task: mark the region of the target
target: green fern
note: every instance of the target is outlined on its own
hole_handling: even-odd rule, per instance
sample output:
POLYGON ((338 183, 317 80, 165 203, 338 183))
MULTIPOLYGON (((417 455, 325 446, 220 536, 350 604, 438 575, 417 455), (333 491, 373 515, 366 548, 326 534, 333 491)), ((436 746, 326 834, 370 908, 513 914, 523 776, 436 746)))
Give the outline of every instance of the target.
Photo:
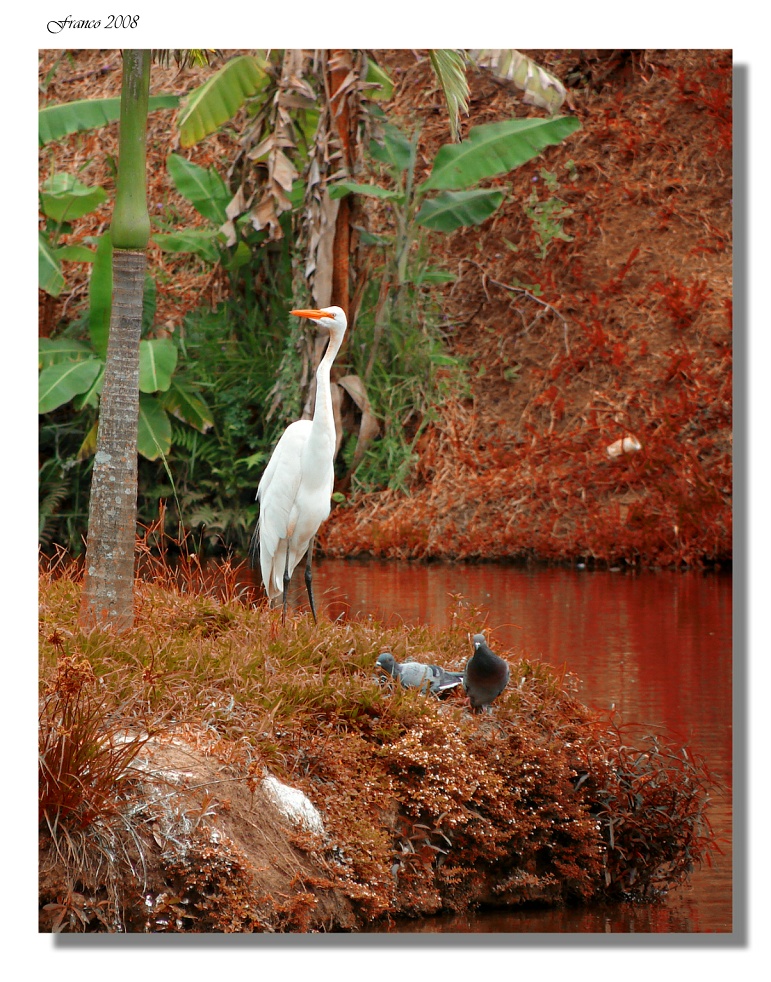
POLYGON ((39 505, 39 528, 38 537, 40 545, 44 548, 51 545, 53 538, 53 519, 70 492, 70 482, 63 479, 49 487, 39 505))

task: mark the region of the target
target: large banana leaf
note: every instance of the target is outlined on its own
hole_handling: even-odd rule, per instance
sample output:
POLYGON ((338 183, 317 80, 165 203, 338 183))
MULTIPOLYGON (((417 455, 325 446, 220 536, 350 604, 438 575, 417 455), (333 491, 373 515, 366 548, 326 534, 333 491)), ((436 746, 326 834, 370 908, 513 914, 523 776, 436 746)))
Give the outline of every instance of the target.
POLYGON ((101 370, 103 363, 100 359, 93 358, 79 361, 56 362, 41 371, 39 377, 39 413, 49 412, 68 402, 77 395, 88 390, 101 370))
POLYGON ((178 380, 173 378, 170 387, 161 397, 163 407, 177 418, 187 423, 203 433, 207 432, 215 423, 210 409, 197 390, 178 380))
POLYGON ((139 388, 140 392, 150 393, 158 391, 166 391, 169 387, 177 361, 177 348, 169 338, 140 340, 139 349, 139 388))
POLYGON ((405 137, 398 128, 390 124, 383 124, 382 129, 382 142, 371 141, 369 151, 372 157, 387 165, 393 170, 399 173, 407 170, 411 171, 414 166, 417 144, 417 135, 411 141, 405 137))
POLYGON ((443 191, 434 198, 425 200, 416 217, 417 224, 436 231, 448 232, 460 227, 480 224, 493 214, 503 201, 504 196, 502 192, 494 189, 477 189, 466 191, 443 191))
POLYGON ((56 255, 59 260, 65 260, 75 262, 93 262, 95 257, 94 251, 79 243, 72 243, 74 244, 57 247, 56 251, 56 255))
POLYGON ((361 195, 386 199, 400 196, 400 192, 383 188, 377 185, 363 184, 351 181, 340 181, 329 187, 329 197, 333 199, 341 198, 350 193, 357 193, 361 195))
POLYGON ((223 123, 232 118, 248 97, 253 96, 267 85, 269 78, 263 61, 251 55, 244 55, 232 59, 201 86, 188 95, 178 118, 181 146, 190 147, 218 128, 223 123))
POLYGON ((536 156, 547 146, 557 144, 581 127, 577 117, 557 117, 550 119, 515 119, 471 128, 463 143, 443 145, 438 151, 429 178, 420 186, 420 190, 468 188, 482 180, 506 173, 536 156))
POLYGON ((75 411, 80 412, 87 404, 98 409, 99 399, 103 388, 104 380, 104 371, 105 365, 101 361, 101 369, 88 389, 74 397, 72 404, 75 411))
POLYGON ((56 297, 60 295, 65 283, 58 257, 49 240, 39 231, 39 287, 52 296, 56 297))
POLYGON ((45 215, 57 222, 73 221, 94 210, 107 199, 107 194, 101 186, 88 186, 72 175, 64 173, 53 174, 42 184, 40 193, 42 209, 45 215))
POLYGON ((367 53, 365 82, 367 85, 366 94, 368 99, 388 101, 393 94, 394 84, 390 77, 371 57, 371 53, 367 53))
POLYGON ((226 208, 232 196, 219 173, 213 168, 206 169, 174 153, 167 156, 167 169, 179 193, 191 203, 199 213, 217 225, 223 224, 227 219, 226 208))
POLYGON ((140 393, 139 400, 139 411, 137 441, 137 450, 141 455, 150 460, 154 460, 163 455, 167 455, 171 447, 172 439, 171 423, 168 416, 158 399, 152 395, 140 393))
MULTIPOLYGON (((39 128, 39 146, 63 138, 72 133, 99 127, 118 120, 120 115, 120 97, 102 99, 84 100, 44 107, 38 112, 39 128)), ((179 103, 180 97, 176 95, 158 95, 149 98, 149 111, 165 108, 175 108, 179 103)))
POLYGON ((177 232, 155 234, 152 238, 155 244, 165 251, 173 253, 191 253, 213 263, 217 262, 220 256, 220 252, 217 245, 217 238, 220 232, 216 229, 184 229, 177 232))
POLYGON ((53 339, 49 338, 39 338, 39 366, 42 370, 58 362, 69 361, 82 361, 93 357, 93 351, 90 345, 76 339, 64 338, 53 339))

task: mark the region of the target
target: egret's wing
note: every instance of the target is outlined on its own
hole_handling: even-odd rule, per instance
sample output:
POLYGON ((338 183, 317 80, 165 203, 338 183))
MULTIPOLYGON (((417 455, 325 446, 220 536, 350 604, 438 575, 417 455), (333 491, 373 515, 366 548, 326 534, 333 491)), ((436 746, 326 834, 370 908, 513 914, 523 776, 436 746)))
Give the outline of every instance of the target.
MULTIPOLYGON (((279 440, 259 483, 257 495, 260 505, 259 519, 255 534, 259 543, 260 563, 263 581, 269 594, 274 595, 282 590, 283 565, 285 556, 278 556, 280 542, 287 538, 294 505, 302 474, 301 458, 303 448, 310 432, 311 421, 301 420, 290 425, 279 440)), ((253 539, 252 552, 256 552, 257 544, 253 539)))

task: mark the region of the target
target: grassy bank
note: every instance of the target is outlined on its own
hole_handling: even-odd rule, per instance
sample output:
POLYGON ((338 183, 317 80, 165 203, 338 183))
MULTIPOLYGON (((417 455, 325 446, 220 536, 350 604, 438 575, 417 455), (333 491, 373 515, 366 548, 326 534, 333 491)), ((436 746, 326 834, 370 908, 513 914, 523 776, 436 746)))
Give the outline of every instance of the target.
POLYGON ((702 763, 685 751, 642 737, 633 740, 619 723, 578 702, 575 678, 501 650, 511 666, 511 682, 489 715, 473 716, 459 692, 441 701, 376 681, 373 663, 381 650, 459 670, 470 655, 469 636, 482 627, 481 614, 459 598, 451 630, 385 627, 374 622, 332 622, 299 614, 286 618, 238 595, 235 571, 223 563, 214 586, 199 578, 194 557, 174 567, 152 559, 152 579, 137 581, 137 626, 123 638, 77 627, 80 581, 75 566, 44 569, 40 577, 41 796, 41 930, 212 931, 365 930, 382 916, 417 916, 484 905, 585 903, 631 896, 651 901, 707 857, 713 838, 705 813, 712 782, 702 763), (304 794, 320 815, 323 826, 281 814, 267 775, 304 794))

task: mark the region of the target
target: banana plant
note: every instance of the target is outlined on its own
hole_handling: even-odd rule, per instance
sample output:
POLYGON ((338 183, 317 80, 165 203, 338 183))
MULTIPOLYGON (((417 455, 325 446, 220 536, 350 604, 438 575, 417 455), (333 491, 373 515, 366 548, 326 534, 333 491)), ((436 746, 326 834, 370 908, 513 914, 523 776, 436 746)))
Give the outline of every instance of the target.
MULTIPOLYGON (((62 262, 93 262, 94 252, 81 242, 60 246, 58 242, 62 234, 69 231, 70 223, 92 212, 108 198, 101 186, 87 186, 72 175, 56 173, 41 185, 40 198, 41 210, 45 218, 45 231, 39 231, 39 287, 54 297, 60 295, 66 284, 62 262)), ((38 141, 40 148, 74 133, 100 127, 120 118, 120 97, 93 100, 81 100, 42 107, 38 114, 38 141)), ((175 95, 160 95, 149 98, 148 111, 178 107, 180 97, 175 95)))
POLYGON ((449 233, 461 227, 481 224, 497 210, 505 199, 505 193, 497 188, 477 187, 482 181, 504 175, 537 155, 548 146, 557 144, 581 127, 576 117, 557 117, 549 119, 513 119, 471 128, 464 142, 443 145, 437 152, 428 179, 415 185, 415 168, 418 133, 409 138, 392 124, 384 125, 382 142, 372 141, 369 154, 383 165, 390 182, 390 187, 343 180, 330 187, 330 197, 339 198, 352 193, 387 201, 392 209, 395 227, 394 240, 396 274, 399 286, 408 282, 408 268, 412 245, 423 229, 449 233))
MULTIPOLYGON (((89 254, 93 267, 89 283, 88 342, 70 338, 39 338, 39 391, 38 410, 40 414, 49 413, 68 403, 78 412, 90 407, 97 408, 104 380, 111 310, 113 249, 109 232, 98 239, 95 250, 82 247, 89 254)), ((142 338, 139 343, 139 415, 136 451, 150 461, 170 452, 172 440, 170 413, 201 432, 206 432, 213 424, 211 412, 197 389, 186 384, 176 373, 178 351, 170 338, 142 338)), ((155 284, 149 276, 145 283, 142 328, 143 335, 153 325, 155 284)), ((97 428, 96 423, 86 435, 77 458, 83 460, 95 452, 97 428)))
POLYGON ((236 225, 243 233, 232 239, 226 230, 230 223, 228 208, 233 196, 215 167, 204 168, 175 153, 170 153, 166 161, 167 170, 177 191, 207 220, 208 225, 202 228, 194 228, 154 233, 153 240, 162 250, 174 253, 188 253, 196 255, 210 263, 220 263, 232 278, 252 257, 251 247, 267 239, 267 233, 242 227, 249 224, 246 215, 236 220, 236 225))
MULTIPOLYGON (((91 344, 67 338, 41 338, 39 352, 39 413, 48 413, 71 400, 77 410, 97 405, 103 382, 110 316, 112 281, 112 248, 109 234, 99 238, 95 249, 91 240, 59 245, 60 237, 71 230, 71 223, 91 213, 107 200, 107 193, 99 185, 87 185, 68 173, 55 173, 40 185, 40 209, 45 218, 45 231, 39 231, 39 286, 52 296, 59 296, 66 286, 63 262, 91 263, 88 319, 91 344)), ((43 146, 77 132, 99 127, 119 119, 121 98, 83 100, 44 107, 38 114, 39 146, 43 146)), ((150 460, 169 449, 171 428, 163 404, 141 397, 138 452, 150 460)), ((179 407, 191 402, 186 420, 195 426, 208 418, 208 411, 198 395, 178 392, 180 383, 161 377, 162 385, 144 392, 169 391, 169 403, 179 407)), ((143 339, 140 343, 140 367, 159 358, 155 350, 161 342, 143 339)), ((177 95, 162 95, 148 99, 148 110, 177 107, 179 100, 177 95)), ((94 453, 96 433, 95 425, 84 440, 78 459, 94 453)), ((163 340, 161 360, 168 363, 173 343, 163 340)))

